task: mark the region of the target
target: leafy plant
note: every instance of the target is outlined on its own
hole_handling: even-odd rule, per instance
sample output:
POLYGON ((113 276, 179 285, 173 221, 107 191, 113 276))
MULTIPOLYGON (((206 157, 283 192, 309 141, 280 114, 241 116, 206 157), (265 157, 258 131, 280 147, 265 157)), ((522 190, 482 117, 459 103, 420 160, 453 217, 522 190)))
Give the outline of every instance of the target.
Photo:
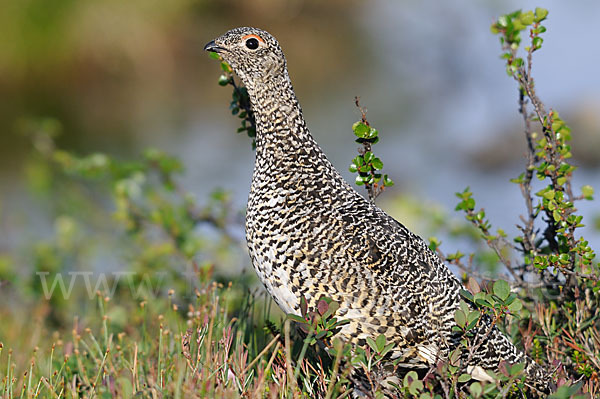
POLYGON ((234 79, 232 69, 215 51, 208 54, 212 58, 220 61, 220 67, 224 73, 219 77, 218 84, 221 86, 226 86, 230 85, 233 89, 232 94, 232 99, 229 107, 231 111, 232 115, 237 115, 240 120, 241 118, 241 126, 237 129, 237 133, 246 132, 247 136, 251 138, 252 148, 256 149, 256 124, 254 114, 251 108, 250 101, 247 89, 242 85, 236 84, 234 79))
MULTIPOLYGON (((576 167, 571 164, 571 131, 555 110, 548 111, 537 95, 532 74, 532 54, 542 48, 547 10, 538 7, 535 11, 518 11, 502 16, 492 24, 491 31, 499 36, 508 75, 517 82, 519 91, 519 111, 523 117, 525 138, 528 150, 525 172, 510 181, 519 185, 525 202, 526 213, 517 225, 521 233, 510 241, 500 228, 494 234, 484 209, 477 210, 473 194, 468 188, 456 195, 460 200, 456 209, 464 212, 467 220, 479 231, 482 238, 495 253, 509 275, 511 289, 506 281, 497 281, 493 287, 493 294, 462 294, 480 309, 493 312, 498 322, 502 322, 502 313, 516 313, 524 305, 524 315, 530 316, 528 334, 534 330, 542 334, 537 337, 525 334, 522 338, 527 348, 533 351, 532 356, 558 375, 560 395, 573 395, 583 387, 584 392, 596 394, 599 388, 592 378, 581 384, 571 385, 567 382, 598 373, 600 341, 590 338, 598 335, 597 314, 599 269, 593 251, 586 240, 577 234, 583 224, 575 206, 578 201, 593 199, 593 189, 587 185, 583 186, 579 195, 575 194, 571 181, 576 167), (525 57, 521 57, 519 52, 524 31, 528 33, 530 44, 524 48, 525 57), (534 189, 534 185, 542 183, 541 189, 534 189)), ((457 311, 456 317, 462 328, 470 326, 465 316, 472 313, 465 309, 457 311)), ((453 258, 453 263, 466 270, 459 258, 453 258)))
POLYGON ((351 173, 356 173, 355 184, 366 187, 369 199, 373 202, 383 192, 386 187, 391 187, 394 183, 386 173, 382 175, 383 163, 380 158, 376 157, 372 151, 372 146, 379 142, 379 135, 377 130, 370 125, 366 118, 366 109, 361 107, 359 102, 359 98, 355 96, 355 104, 361 113, 361 120, 354 123, 352 129, 357 138, 355 141, 363 146, 358 149, 359 155, 353 159, 349 169, 351 173))
POLYGON ((303 295, 300 302, 301 316, 291 314, 287 314, 288 318, 298 323, 301 330, 309 336, 305 340, 313 346, 319 340, 327 342, 332 346, 329 341, 333 335, 337 333, 343 325, 348 324, 349 320, 338 320, 335 314, 339 308, 339 304, 330 298, 323 296, 317 301, 316 309, 309 311, 306 299, 303 295))

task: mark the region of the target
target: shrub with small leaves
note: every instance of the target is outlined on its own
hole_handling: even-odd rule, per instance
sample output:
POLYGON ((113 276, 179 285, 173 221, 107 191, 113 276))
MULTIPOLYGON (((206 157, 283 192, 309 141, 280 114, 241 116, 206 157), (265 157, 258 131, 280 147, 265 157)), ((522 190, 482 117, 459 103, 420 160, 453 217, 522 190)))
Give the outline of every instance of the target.
POLYGON ((232 115, 237 115, 240 120, 241 118, 241 126, 237 129, 237 133, 246 132, 247 136, 251 138, 252 142, 252 148, 256 149, 256 124, 254 114, 251 108, 250 100, 247 89, 242 85, 237 84, 234 79, 231 66, 226 62, 215 52, 210 52, 209 56, 214 59, 219 60, 223 73, 219 78, 217 83, 221 86, 226 86, 230 85, 233 89, 232 94, 232 99, 229 107, 231 111, 232 115))
POLYGON ((300 302, 301 316, 290 314, 287 315, 288 318, 298 323, 301 330, 308 334, 307 341, 313 346, 319 339, 330 345, 330 338, 339 331, 342 326, 348 324, 349 320, 340 320, 334 315, 339 308, 339 304, 331 299, 323 296, 318 300, 315 310, 309 310, 306 299, 303 295, 300 302))
MULTIPOLYGON (((455 315, 456 329, 461 331, 467 339, 478 312, 506 328, 527 333, 521 338, 533 358, 543 363, 546 369, 556 371, 559 388, 551 397, 570 397, 581 391, 594 395, 600 394, 600 389, 593 377, 600 373, 600 341, 592 338, 600 336, 598 317, 600 269, 588 241, 577 235, 583 224, 583 217, 577 214, 576 202, 583 200, 592 200, 594 191, 590 185, 584 185, 578 195, 572 187, 572 177, 577 168, 571 164, 571 130, 555 110, 548 111, 537 95, 532 74, 532 54, 542 48, 547 10, 538 7, 535 11, 517 11, 500 17, 491 27, 492 33, 499 35, 507 74, 518 83, 519 109, 524 121, 524 134, 528 147, 525 171, 511 181, 519 186, 525 201, 526 212, 517 226, 521 232, 510 241, 502 229, 492 232, 492 223, 488 220, 484 209, 477 209, 473 193, 468 188, 456 194, 460 201, 456 207, 477 230, 508 273, 507 279, 495 281, 489 293, 462 291, 465 301, 455 315), (528 33, 530 44, 524 47, 525 56, 520 55, 523 33, 528 33), (522 314, 527 318, 520 322, 508 321, 504 316, 522 314), (571 385, 572 381, 585 378, 582 383, 571 385), (541 183, 541 188, 533 189, 541 183)), ((505 377, 513 375, 523 368, 505 365, 500 370, 505 377)), ((446 258, 465 270, 458 256, 446 258)))
POLYGON ((353 159, 349 169, 351 173, 356 173, 355 184, 362 186, 364 185, 367 190, 369 198, 373 203, 386 187, 391 187, 394 183, 386 174, 382 174, 383 164, 380 158, 376 157, 372 151, 372 146, 379 142, 379 138, 378 131, 370 125, 366 118, 366 110, 360 106, 358 97, 355 97, 355 103, 362 115, 361 120, 353 124, 352 129, 357 138, 355 141, 363 146, 358 150, 359 155, 353 159))

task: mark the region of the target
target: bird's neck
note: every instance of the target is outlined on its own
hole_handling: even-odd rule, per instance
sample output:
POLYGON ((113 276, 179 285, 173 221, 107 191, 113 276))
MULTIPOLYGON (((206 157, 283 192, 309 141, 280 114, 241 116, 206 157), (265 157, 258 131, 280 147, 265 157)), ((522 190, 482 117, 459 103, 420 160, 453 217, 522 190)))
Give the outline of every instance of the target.
POLYGON ((271 162, 277 162, 283 158, 295 157, 299 153, 321 151, 312 138, 307 128, 302 114, 302 110, 295 95, 291 82, 286 73, 277 77, 273 77, 259 86, 255 87, 248 87, 256 122, 256 158, 271 162))

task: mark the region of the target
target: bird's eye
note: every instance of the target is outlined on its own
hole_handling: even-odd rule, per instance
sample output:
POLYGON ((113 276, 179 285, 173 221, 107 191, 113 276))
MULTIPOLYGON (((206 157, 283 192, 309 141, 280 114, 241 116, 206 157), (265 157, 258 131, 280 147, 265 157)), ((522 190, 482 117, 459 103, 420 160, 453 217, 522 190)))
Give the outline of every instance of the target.
POLYGON ((247 48, 253 50, 257 49, 259 45, 259 41, 255 38, 250 38, 246 40, 245 44, 247 48))

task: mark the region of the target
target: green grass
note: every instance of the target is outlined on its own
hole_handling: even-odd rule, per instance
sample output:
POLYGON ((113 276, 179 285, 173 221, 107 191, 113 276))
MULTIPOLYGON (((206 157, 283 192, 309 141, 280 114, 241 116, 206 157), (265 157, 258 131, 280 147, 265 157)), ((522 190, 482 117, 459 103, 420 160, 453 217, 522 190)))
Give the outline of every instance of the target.
MULTIPOLYGON (((46 317, 50 310, 46 301, 1 311, 0 391, 3 398, 64 398, 161 397, 184 398, 287 397, 294 391, 296 397, 314 397, 317 391, 330 397, 340 397, 340 384, 331 383, 330 370, 319 366, 317 362, 304 356, 297 362, 299 352, 306 353, 306 345, 286 328, 282 334, 264 327, 264 322, 270 315, 270 303, 248 292, 241 297, 236 290, 216 283, 208 283, 184 306, 172 290, 166 295, 137 302, 121 296, 118 302, 98 293, 96 300, 85 299, 87 312, 73 317, 72 325, 50 328, 46 317), (23 317, 23 312, 28 312, 31 317, 23 317), (235 306, 237 314, 231 313, 235 306)), ((340 373, 337 365, 334 373, 340 373)))

